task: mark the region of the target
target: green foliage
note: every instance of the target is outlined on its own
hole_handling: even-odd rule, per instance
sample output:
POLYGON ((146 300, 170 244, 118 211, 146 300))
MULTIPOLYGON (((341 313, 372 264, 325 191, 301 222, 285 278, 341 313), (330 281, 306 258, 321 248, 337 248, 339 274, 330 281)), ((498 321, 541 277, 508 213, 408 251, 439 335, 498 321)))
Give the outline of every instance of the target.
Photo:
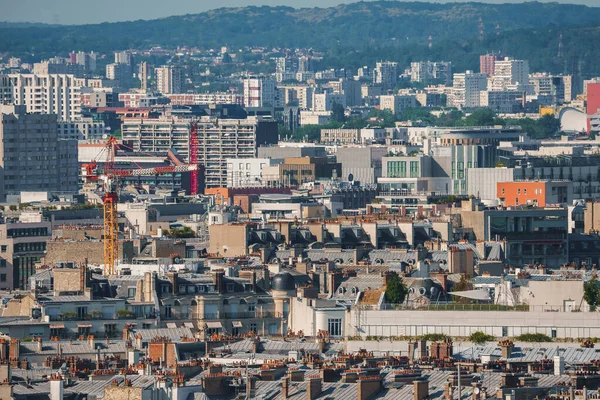
POLYGON ((548 336, 544 334, 540 333, 525 333, 515 337, 516 340, 526 342, 551 342, 554 340, 548 336))
MULTIPOLYGON (((470 280, 467 276, 463 275, 461 275, 460 281, 454 284, 453 291, 456 292, 471 290, 473 289, 473 286, 470 280)), ((453 296, 453 300, 458 303, 462 303, 461 304, 470 302, 471 301, 467 298, 457 296, 453 296)))
POLYGON ((387 302, 393 304, 398 304, 403 302, 405 298, 408 291, 402 280, 402 278, 395 274, 388 277, 387 283, 385 291, 385 297, 387 302))
POLYGON ((552 115, 544 115, 541 119, 535 120, 527 118, 521 119, 508 119, 504 120, 506 125, 517 125, 521 126, 522 130, 527 133, 530 138, 537 139, 543 139, 555 136, 560 132, 560 121, 552 115))
POLYGON ((18 209, 17 205, 10 205, 9 208, 11 211, 16 211, 18 209))
POLYGON ((408 108, 403 111, 398 118, 399 121, 422 121, 431 125, 435 124, 436 120, 436 117, 432 115, 429 111, 423 108, 408 108))
POLYGON ((189 227, 185 226, 179 229, 171 229, 168 234, 172 237, 177 238, 191 238, 196 237, 196 233, 189 227))
POLYGON ((487 334, 481 331, 477 331, 472 333, 469 337, 469 341, 470 341, 477 344, 483 344, 486 342, 494 341, 495 337, 492 335, 487 334))
POLYGON ((118 319, 127 319, 135 317, 133 311, 129 310, 121 309, 122 310, 117 310, 116 313, 118 319))
POLYGON ((448 336, 444 334, 440 333, 430 333, 422 336, 422 340, 423 339, 427 341, 432 341, 437 342, 445 340, 448 336))
POLYGON ((0 52, 7 51, 34 54, 42 57, 54 53, 67 53, 73 49, 109 53, 117 49, 188 46, 193 47, 200 43, 208 48, 222 46, 224 37, 231 48, 242 48, 246 46, 323 48, 337 48, 347 57, 353 57, 358 66, 371 64, 370 60, 377 60, 377 45, 387 47, 386 53, 406 65, 415 60, 442 59, 456 63, 456 70, 465 70, 468 62, 472 70, 478 61, 478 55, 492 49, 515 50, 514 57, 540 60, 532 66, 532 70, 540 70, 539 65, 564 68, 564 60, 556 60, 556 43, 559 32, 563 32, 564 42, 570 44, 565 50, 565 61, 572 54, 584 57, 583 66, 594 68, 595 51, 583 52, 584 46, 595 44, 598 33, 592 30, 579 30, 580 37, 573 37, 574 26, 595 24, 600 18, 600 10, 596 8, 554 3, 527 2, 519 4, 437 3, 375 1, 346 4, 331 8, 251 7, 213 10, 199 14, 165 18, 151 21, 139 21, 72 26, 0 25, 0 52), (488 34, 483 42, 475 41, 479 16, 486 26, 502 26, 501 35, 488 34), (352 55, 348 48, 365 49, 369 55, 352 55), (434 38, 433 47, 427 45, 429 34, 434 38))
POLYGON ((583 297, 590 307, 590 311, 596 311, 597 307, 600 303, 600 293, 598 288, 596 276, 593 276, 591 280, 584 282, 584 293, 583 297))

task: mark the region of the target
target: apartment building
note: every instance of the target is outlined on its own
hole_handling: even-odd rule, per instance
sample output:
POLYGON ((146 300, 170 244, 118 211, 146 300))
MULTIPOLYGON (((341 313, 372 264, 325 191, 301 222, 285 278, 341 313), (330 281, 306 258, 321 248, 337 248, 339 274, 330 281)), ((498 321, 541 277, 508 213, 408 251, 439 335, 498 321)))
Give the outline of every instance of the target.
POLYGON ((495 63, 503 58, 500 54, 488 53, 480 56, 480 73, 490 75, 488 76, 494 75, 495 69, 495 63))
POLYGON ((261 77, 252 77, 250 78, 244 79, 243 85, 244 89, 243 96, 244 101, 243 104, 246 107, 257 107, 276 106, 276 92, 275 81, 261 77))
POLYGON ((396 62, 377 62, 374 70, 373 71, 373 83, 376 85, 380 85, 383 89, 385 91, 394 89, 397 83, 398 79, 398 66, 396 62))
POLYGON ((401 114, 405 109, 409 108, 413 108, 417 106, 417 101, 415 96, 407 95, 383 95, 379 97, 380 99, 380 110, 388 110, 397 115, 401 114))
POLYGON ((243 96, 236 93, 214 92, 216 93, 205 93, 183 94, 169 94, 165 96, 170 99, 172 105, 199 105, 230 104, 234 104, 243 105, 243 96))
POLYGON ((131 65, 122 63, 114 63, 106 65, 106 78, 115 81, 115 83, 119 88, 128 89, 132 87, 133 75, 133 70, 131 65))
MULTIPOLYGON (((203 167, 206 188, 227 187, 227 158, 256 158, 258 146, 277 143, 277 123, 272 121, 264 121, 254 117, 249 117, 245 119, 220 119, 212 117, 203 117, 197 121, 198 158, 197 163, 203 167)), ((190 119, 165 119, 131 119, 123 121, 122 128, 123 140, 129 142, 135 151, 150 152, 166 155, 169 149, 174 149, 183 157, 188 159, 189 151, 189 143, 190 119)))
POLYGON ((507 57, 502 60, 496 60, 494 67, 494 73, 491 77, 489 86, 492 91, 514 90, 523 92, 532 93, 529 83, 529 62, 526 60, 517 60, 507 57))
POLYGON ((28 283, 29 277, 35 274, 35 265, 45 254, 47 241, 51 239, 51 222, 43 220, 41 214, 27 215, 29 218, 25 219, 22 214, 22 220, 14 220, 8 219, 0 224, 0 289, 5 290, 9 290, 20 289, 24 290, 28 289, 28 283))
POLYGON ((570 102, 573 98, 572 87, 572 75, 553 75, 546 73, 537 73, 529 75, 529 83, 532 87, 533 91, 538 97, 538 101, 543 104, 556 106, 561 104, 570 102))
POLYGON ((346 106, 346 96, 343 94, 336 94, 328 92, 322 93, 313 93, 312 100, 312 110, 318 112, 332 111, 334 104, 338 104, 345 108, 346 106))
POLYGON ((487 74, 475 73, 472 71, 467 71, 464 73, 453 74, 453 88, 451 98, 449 99, 452 106, 460 108, 465 108, 480 107, 480 92, 487 89, 487 74))
POLYGON ((103 121, 95 121, 91 118, 88 117, 70 121, 60 121, 57 123, 58 133, 58 137, 62 139, 73 139, 77 140, 98 139, 102 139, 107 132, 105 124, 103 121))
POLYGON ((79 117, 81 112, 81 86, 77 84, 77 79, 74 75, 60 74, 37 75, 33 74, 11 74, 7 75, 0 75, 0 103, 26 106, 27 112, 39 114, 56 114, 60 120, 70 120, 79 117))
POLYGON ((72 192, 78 191, 79 171, 77 151, 77 140, 62 138, 59 134, 56 115, 49 115, 26 113, 26 106, 6 106, 0 105, 0 174, 1 178, 0 193, 0 199, 5 199, 7 195, 17 194, 23 191, 72 192))
POLYGON ((156 83, 157 87, 157 91, 162 94, 182 93, 183 89, 183 78, 181 69, 177 67, 171 66, 164 66, 155 68, 156 83))
POLYGON ((411 82, 425 82, 434 80, 439 81, 444 84, 450 84, 452 80, 452 66, 451 62, 438 62, 422 61, 420 62, 415 62, 411 63, 411 82))

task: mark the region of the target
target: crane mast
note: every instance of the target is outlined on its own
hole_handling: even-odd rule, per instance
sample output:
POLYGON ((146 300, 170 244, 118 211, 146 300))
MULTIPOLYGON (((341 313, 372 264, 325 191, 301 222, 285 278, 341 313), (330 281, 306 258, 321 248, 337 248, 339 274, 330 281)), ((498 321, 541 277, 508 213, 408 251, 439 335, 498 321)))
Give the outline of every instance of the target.
POLYGON ((118 240, 118 219, 117 206, 118 202, 117 181, 120 178, 136 176, 149 176, 173 173, 188 172, 192 172, 192 181, 195 172, 197 178, 198 165, 194 164, 184 164, 151 168, 129 169, 115 169, 115 155, 118 144, 117 139, 111 137, 104 146, 107 153, 103 172, 99 175, 95 172, 97 165, 95 161, 86 165, 87 174, 86 177, 88 181, 102 181, 104 194, 102 198, 103 204, 104 223, 103 228, 104 239, 103 244, 104 266, 104 273, 106 276, 114 274, 118 258, 119 245, 118 240))

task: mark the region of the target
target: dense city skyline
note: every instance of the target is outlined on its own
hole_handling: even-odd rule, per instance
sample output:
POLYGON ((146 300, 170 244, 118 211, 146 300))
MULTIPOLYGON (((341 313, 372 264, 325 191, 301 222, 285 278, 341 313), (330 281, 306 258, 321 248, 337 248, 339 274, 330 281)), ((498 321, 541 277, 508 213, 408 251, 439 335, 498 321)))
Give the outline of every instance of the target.
MULTIPOLYGON (((176 2, 162 2, 154 0, 147 1, 141 0, 130 0, 125 3, 117 0, 108 0, 101 2, 66 0, 47 1, 43 0, 26 0, 3 6, 3 14, 0 18, 1 22, 22 22, 60 24, 84 24, 108 22, 128 21, 142 19, 155 19, 178 15, 199 13, 221 7, 268 6, 292 6, 298 8, 298 2, 291 0, 227 0, 219 2, 216 8, 214 3, 203 0, 180 0, 176 2), (119 10, 118 14, 115 10, 119 10)), ((307 0, 302 2, 301 7, 329 7, 356 1, 324 0, 307 0)), ((580 4, 590 6, 599 6, 598 0, 563 0, 557 2, 565 4, 580 4)), ((511 0, 507 1, 485 0, 481 3, 497 4, 502 3, 521 3, 521 1, 511 0)), ((441 3, 450 3, 454 1, 435 1, 441 3)), ((541 2, 552 2, 547 0, 541 0, 541 2)), ((466 2, 458 0, 454 2, 466 2)))

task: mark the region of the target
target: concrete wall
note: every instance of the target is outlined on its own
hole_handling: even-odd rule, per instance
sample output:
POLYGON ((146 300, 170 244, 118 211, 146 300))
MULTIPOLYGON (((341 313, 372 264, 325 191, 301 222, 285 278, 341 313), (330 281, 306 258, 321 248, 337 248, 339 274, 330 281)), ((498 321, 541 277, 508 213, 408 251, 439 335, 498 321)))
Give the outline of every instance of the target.
POLYGON ((247 240, 247 226, 242 224, 243 225, 210 225, 209 228, 210 241, 209 252, 214 254, 219 253, 224 256, 228 257, 239 256, 246 256, 248 251, 247 240))
POLYGON ((531 306, 545 307, 550 306, 557 309, 560 307, 561 311, 567 311, 574 308, 581 308, 582 311, 588 311, 589 307, 587 303, 583 298, 583 282, 579 280, 571 281, 530 281, 527 287, 521 287, 521 298, 531 306))

